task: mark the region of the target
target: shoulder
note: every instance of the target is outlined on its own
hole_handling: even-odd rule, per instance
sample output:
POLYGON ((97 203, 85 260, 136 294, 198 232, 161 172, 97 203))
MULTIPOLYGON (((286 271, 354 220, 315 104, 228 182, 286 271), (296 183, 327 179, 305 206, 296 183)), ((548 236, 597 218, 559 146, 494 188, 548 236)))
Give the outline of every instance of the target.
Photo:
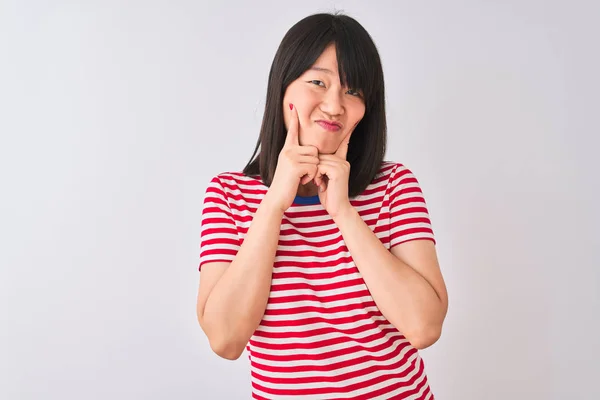
POLYGON ((211 178, 211 183, 230 183, 239 181, 244 179, 245 175, 241 172, 237 171, 226 171, 218 173, 211 178))
POLYGON ((377 177, 380 179, 385 179, 389 181, 394 181, 403 177, 414 177, 413 172, 404 164, 400 162, 394 161, 386 161, 384 160, 381 164, 377 177))
POLYGON ((249 176, 240 171, 224 171, 212 176, 209 182, 209 187, 215 187, 227 193, 238 192, 255 189, 262 184, 260 176, 249 176))
POLYGON ((421 184, 411 169, 403 163, 394 161, 383 161, 380 170, 380 174, 376 181, 380 184, 384 183, 390 193, 395 194, 403 192, 421 191, 421 184))

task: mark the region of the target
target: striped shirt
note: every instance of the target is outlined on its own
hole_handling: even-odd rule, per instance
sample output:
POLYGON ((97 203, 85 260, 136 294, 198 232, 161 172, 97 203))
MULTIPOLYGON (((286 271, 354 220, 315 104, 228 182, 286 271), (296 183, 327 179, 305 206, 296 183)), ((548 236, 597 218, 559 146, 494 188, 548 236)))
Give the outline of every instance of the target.
MULTIPOLYGON (((273 270, 269 300, 262 320, 247 345, 251 371, 253 399, 395 399, 428 400, 433 398, 419 353, 381 313, 370 294, 337 226, 320 203, 318 197, 297 197, 283 216, 273 270)), ((402 164, 385 161, 371 184, 359 195, 350 199, 352 205, 387 249, 404 242, 417 239, 435 240, 423 194, 413 173, 402 164)), ((249 177, 237 172, 226 172, 218 175, 211 180, 206 193, 202 215, 200 265, 213 261, 232 261, 244 239, 259 204, 268 190, 259 177, 249 177)))

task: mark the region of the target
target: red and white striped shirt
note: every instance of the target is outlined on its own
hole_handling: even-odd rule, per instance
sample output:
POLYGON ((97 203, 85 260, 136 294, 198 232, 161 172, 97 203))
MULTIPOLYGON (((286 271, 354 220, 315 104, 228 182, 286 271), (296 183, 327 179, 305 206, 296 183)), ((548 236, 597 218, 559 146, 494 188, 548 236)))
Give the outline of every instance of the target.
MULTIPOLYGON (((252 391, 254 399, 400 399, 423 400, 433 399, 422 360, 417 351, 406 339, 381 313, 370 294, 338 228, 318 200, 318 196, 297 198, 282 218, 279 240, 273 267, 270 295, 263 319, 247 345, 251 368, 252 391)), ((424 198, 418 182, 410 170, 400 163, 385 161, 376 177, 363 193, 349 201, 387 249, 404 242, 417 239, 435 240, 424 198)), ((249 177, 237 172, 226 172, 213 177, 206 192, 202 216, 200 266, 210 261, 232 261, 244 239, 257 208, 268 189, 259 177, 249 177)))

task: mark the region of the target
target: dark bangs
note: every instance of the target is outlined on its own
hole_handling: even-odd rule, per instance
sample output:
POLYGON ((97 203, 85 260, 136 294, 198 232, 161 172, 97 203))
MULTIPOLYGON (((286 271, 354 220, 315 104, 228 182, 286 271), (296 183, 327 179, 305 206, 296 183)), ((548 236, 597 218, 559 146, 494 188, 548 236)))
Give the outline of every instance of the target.
POLYGON ((370 106, 375 102, 377 91, 381 85, 383 80, 383 76, 378 53, 373 53, 374 45, 369 35, 360 25, 348 24, 340 24, 336 27, 335 38, 336 54, 337 58, 341 83, 345 86, 360 91, 363 95, 367 111, 368 112, 370 106))
POLYGON ((292 27, 287 33, 281 42, 280 49, 284 47, 295 50, 294 54, 288 54, 289 58, 294 56, 295 62, 285 58, 281 59, 275 58, 272 68, 283 67, 280 71, 284 72, 282 94, 284 93, 288 85, 300 76, 313 65, 326 48, 331 44, 335 45, 338 64, 338 71, 342 85, 361 92, 368 110, 370 105, 374 102, 377 90, 383 81, 383 75, 378 53, 369 34, 360 24, 350 17, 343 15, 317 14, 305 18, 292 27), (278 65, 280 61, 284 65, 278 65))

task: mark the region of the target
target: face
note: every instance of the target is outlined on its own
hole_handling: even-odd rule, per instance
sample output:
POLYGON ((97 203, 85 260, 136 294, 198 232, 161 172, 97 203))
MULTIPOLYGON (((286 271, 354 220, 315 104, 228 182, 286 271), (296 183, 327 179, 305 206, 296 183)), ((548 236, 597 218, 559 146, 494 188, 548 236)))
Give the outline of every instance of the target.
POLYGON ((351 133, 363 117, 365 112, 364 100, 358 91, 341 85, 338 68, 335 46, 330 44, 317 60, 314 65, 289 85, 284 95, 283 106, 286 129, 289 125, 290 115, 289 103, 293 104, 297 111, 299 119, 299 141, 301 145, 313 145, 323 154, 333 154, 345 137, 351 133))

